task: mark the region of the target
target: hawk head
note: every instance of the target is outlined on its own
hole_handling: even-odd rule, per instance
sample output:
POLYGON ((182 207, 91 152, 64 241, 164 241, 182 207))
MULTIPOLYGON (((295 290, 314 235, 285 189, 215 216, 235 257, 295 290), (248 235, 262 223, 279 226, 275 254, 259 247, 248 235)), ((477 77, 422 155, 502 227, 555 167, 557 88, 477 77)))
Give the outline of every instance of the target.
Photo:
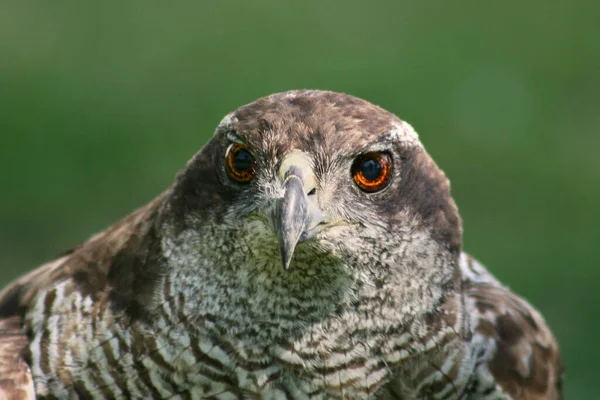
POLYGON ((266 269, 276 262, 284 269, 310 262, 311 257, 330 257, 334 259, 352 259, 347 265, 367 264, 373 268, 399 257, 398 251, 402 250, 411 262, 443 252, 454 258, 459 254, 461 245, 461 225, 456 206, 450 195, 449 182, 425 151, 412 127, 385 110, 349 95, 323 91, 291 91, 268 96, 238 109, 224 118, 211 141, 191 160, 174 187, 171 208, 180 227, 206 231, 207 221, 213 221, 212 235, 238 242, 251 258, 266 260, 266 269))

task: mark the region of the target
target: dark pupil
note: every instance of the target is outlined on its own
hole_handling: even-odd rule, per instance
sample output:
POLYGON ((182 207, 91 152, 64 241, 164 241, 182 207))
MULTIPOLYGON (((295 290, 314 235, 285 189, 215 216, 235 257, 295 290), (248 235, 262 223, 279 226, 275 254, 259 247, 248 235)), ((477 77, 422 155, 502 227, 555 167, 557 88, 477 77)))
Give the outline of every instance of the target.
POLYGON ((252 155, 247 151, 243 149, 239 149, 234 156, 233 166, 236 170, 241 171, 249 169, 252 167, 253 161, 252 155))
POLYGON ((382 167, 379 161, 374 159, 370 159, 363 162, 361 166, 361 172, 364 177, 368 180, 375 180, 380 176, 382 171, 382 167))

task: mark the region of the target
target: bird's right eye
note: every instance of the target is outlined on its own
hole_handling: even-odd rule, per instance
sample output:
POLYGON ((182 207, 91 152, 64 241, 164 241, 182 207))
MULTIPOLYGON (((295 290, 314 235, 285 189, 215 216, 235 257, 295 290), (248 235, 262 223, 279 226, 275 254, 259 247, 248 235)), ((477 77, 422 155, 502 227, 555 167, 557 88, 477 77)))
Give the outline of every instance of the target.
POLYGON ((235 180, 241 183, 245 183, 249 182, 253 179, 255 172, 255 159, 249 150, 245 145, 238 143, 234 143, 228 147, 226 155, 227 170, 230 176, 235 180))

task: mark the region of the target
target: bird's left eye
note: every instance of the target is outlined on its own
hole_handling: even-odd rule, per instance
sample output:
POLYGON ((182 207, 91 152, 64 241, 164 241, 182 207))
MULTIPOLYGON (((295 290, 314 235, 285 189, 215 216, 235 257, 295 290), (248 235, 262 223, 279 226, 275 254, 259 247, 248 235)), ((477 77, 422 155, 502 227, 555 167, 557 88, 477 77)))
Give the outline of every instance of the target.
POLYGON ((391 157, 386 152, 369 152, 356 158, 352 166, 351 170, 353 178, 358 187, 364 191, 370 193, 379 191, 386 187, 390 181, 392 173, 392 164, 391 157))
POLYGON ((244 183, 250 182, 253 178, 255 173, 255 160, 253 156, 245 145, 238 143, 233 143, 228 149, 226 156, 228 173, 233 179, 239 182, 244 183))

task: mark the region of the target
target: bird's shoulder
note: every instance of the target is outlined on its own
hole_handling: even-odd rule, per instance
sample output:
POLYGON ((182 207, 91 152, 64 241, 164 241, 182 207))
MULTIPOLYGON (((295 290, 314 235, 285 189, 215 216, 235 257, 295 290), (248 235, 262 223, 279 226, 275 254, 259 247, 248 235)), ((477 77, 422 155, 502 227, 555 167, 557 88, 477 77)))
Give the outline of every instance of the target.
POLYGON ((57 259, 45 264, 16 280, 0 292, 0 398, 27 398, 33 389, 30 370, 27 364, 27 349, 32 336, 35 332, 26 333, 26 316, 38 308, 37 304, 41 303, 45 313, 45 303, 51 304, 59 289, 63 300, 70 293, 76 293, 82 297, 90 297, 93 301, 110 300, 111 305, 119 307, 119 303, 131 313, 141 308, 134 305, 145 303, 144 297, 151 291, 152 278, 159 273, 153 265, 156 256, 151 243, 156 238, 152 228, 161 202, 161 196, 147 205, 135 211, 102 232, 95 235, 85 242, 62 255, 57 259))
POLYGON ((121 289, 129 288, 128 292, 132 294, 140 289, 133 290, 133 280, 152 274, 151 261, 152 244, 155 244, 156 234, 153 228, 162 198, 160 196, 147 205, 131 213, 121 220, 77 246, 64 253, 56 259, 43 265, 14 281, 0 292, 0 318, 23 314, 32 303, 38 293, 64 283, 85 295, 93 298, 108 289, 114 289, 116 285, 121 289))
POLYGON ((465 305, 472 335, 471 342, 476 359, 475 374, 472 389, 473 394, 471 398, 482 399, 503 397, 515 400, 562 399, 563 362, 555 339, 540 313, 526 301, 499 283, 487 270, 472 257, 463 253, 459 260, 465 305))

